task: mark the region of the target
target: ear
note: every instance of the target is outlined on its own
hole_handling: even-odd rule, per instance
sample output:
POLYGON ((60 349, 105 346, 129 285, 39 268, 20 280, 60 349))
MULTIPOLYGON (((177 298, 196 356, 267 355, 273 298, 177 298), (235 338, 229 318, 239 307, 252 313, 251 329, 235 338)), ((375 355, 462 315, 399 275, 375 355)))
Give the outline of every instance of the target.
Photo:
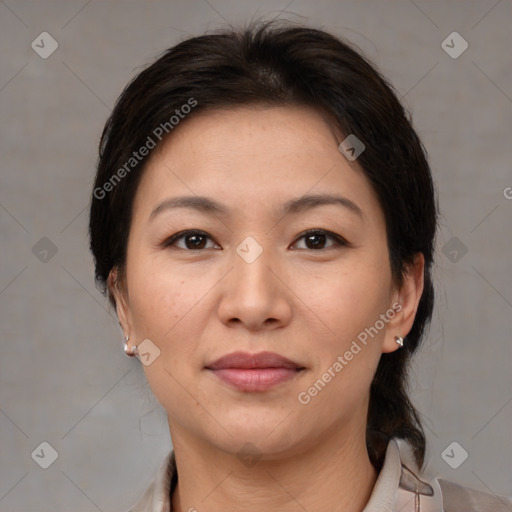
POLYGON ((125 336, 130 336, 132 332, 132 321, 129 306, 128 295, 125 281, 120 277, 118 267, 113 267, 109 274, 107 281, 108 290, 115 300, 117 316, 121 327, 125 336))
POLYGON ((425 261, 422 252, 415 255, 413 263, 407 266, 406 272, 404 276, 402 286, 393 293, 393 298, 391 307, 396 313, 389 322, 386 331, 386 337, 383 343, 382 352, 387 353, 392 352, 400 348, 395 340, 395 336, 405 338, 412 328, 424 286, 424 269, 425 261))

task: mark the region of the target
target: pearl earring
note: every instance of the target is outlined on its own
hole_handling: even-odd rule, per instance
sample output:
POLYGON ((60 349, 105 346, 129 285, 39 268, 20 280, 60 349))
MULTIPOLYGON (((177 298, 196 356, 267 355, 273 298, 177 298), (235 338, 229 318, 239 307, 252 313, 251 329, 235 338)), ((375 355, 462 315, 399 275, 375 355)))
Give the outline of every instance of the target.
POLYGON ((125 354, 131 357, 135 356, 137 353, 137 346, 134 345, 134 346, 130 348, 128 345, 129 336, 126 336, 124 340, 124 350, 125 354))

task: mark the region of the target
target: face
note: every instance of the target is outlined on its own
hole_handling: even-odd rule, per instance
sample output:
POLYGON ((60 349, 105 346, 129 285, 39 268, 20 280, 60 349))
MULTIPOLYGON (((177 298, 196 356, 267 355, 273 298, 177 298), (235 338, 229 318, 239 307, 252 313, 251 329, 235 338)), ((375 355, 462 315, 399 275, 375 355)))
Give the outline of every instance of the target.
POLYGON ((173 442, 184 436, 234 454, 249 441, 268 457, 302 451, 329 435, 364 435, 370 383, 382 353, 398 349, 394 335, 405 336, 410 329, 421 290, 419 279, 407 281, 400 290, 395 286, 390 269, 384 215, 374 192, 355 162, 349 162, 337 148, 342 138, 314 111, 297 107, 248 107, 197 114, 182 124, 151 156, 136 193, 128 243, 124 292, 115 291, 120 322, 133 343, 145 347, 144 368, 152 390, 168 414, 173 442), (235 352, 243 354, 236 357, 218 360, 235 352))

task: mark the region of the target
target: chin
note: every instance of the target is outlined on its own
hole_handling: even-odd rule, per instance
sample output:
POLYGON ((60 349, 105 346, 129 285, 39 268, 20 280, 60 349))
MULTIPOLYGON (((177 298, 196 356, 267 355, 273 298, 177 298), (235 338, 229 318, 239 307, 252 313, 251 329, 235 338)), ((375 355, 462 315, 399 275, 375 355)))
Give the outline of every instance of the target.
POLYGON ((256 432, 247 430, 236 435, 220 440, 215 440, 217 448, 242 460, 248 455, 257 459, 274 460, 282 458, 287 454, 295 452, 298 448, 297 444, 300 444, 291 439, 289 435, 275 436, 268 436, 268 432, 256 432))
POLYGON ((290 453, 298 449, 299 445, 303 444, 308 436, 304 429, 304 425, 300 428, 290 425, 289 421, 293 416, 290 411, 282 410, 277 413, 269 414, 255 413, 254 415, 246 414, 242 416, 235 413, 230 422, 228 418, 219 418, 219 422, 225 427, 226 431, 222 429, 222 435, 211 440, 220 450, 239 456, 245 451, 254 451, 260 456, 264 456, 269 460, 281 457, 286 453, 290 453))

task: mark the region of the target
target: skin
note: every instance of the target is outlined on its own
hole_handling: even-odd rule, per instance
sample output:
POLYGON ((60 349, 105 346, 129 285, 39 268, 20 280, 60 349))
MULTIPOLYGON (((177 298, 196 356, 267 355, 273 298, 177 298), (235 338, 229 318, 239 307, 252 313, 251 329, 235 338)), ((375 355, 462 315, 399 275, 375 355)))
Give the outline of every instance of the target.
POLYGON ((371 187, 355 162, 349 162, 337 148, 343 138, 320 115, 307 108, 255 106, 195 114, 178 126, 167 140, 152 153, 136 194, 128 243, 126 271, 121 281, 113 270, 108 284, 115 297, 120 324, 133 345, 150 338, 161 354, 144 369, 153 392, 167 412, 180 481, 172 498, 173 511, 296 511, 301 506, 310 511, 362 511, 378 478, 366 451, 365 431, 370 385, 381 354, 399 349, 394 336, 405 336, 411 328, 423 287, 423 259, 420 254, 398 288, 390 271, 384 214, 371 187), (239 350, 247 352, 274 351, 306 367, 291 380, 263 392, 240 391, 217 378, 204 367, 221 356, 239 350), (308 389, 351 345, 352 341, 398 301, 402 308, 306 406, 297 400, 298 394, 308 389), (362 216, 341 205, 323 205, 295 214, 282 215, 282 203, 307 194, 325 193, 342 195, 360 207, 362 216), (184 208, 166 209, 149 221, 151 212, 165 199, 183 195, 206 196, 230 209, 225 216, 184 208), (247 236, 252 236, 264 250, 254 262, 248 264, 235 250, 247 236), (350 245, 338 245, 332 237, 313 237, 313 244, 300 234, 309 229, 323 229, 342 236, 350 245), (236 455, 248 441, 255 446, 261 458, 253 465, 244 464, 236 455), (186 237, 165 248, 164 242, 177 232, 191 229, 205 231, 209 237, 197 239, 186 237))

